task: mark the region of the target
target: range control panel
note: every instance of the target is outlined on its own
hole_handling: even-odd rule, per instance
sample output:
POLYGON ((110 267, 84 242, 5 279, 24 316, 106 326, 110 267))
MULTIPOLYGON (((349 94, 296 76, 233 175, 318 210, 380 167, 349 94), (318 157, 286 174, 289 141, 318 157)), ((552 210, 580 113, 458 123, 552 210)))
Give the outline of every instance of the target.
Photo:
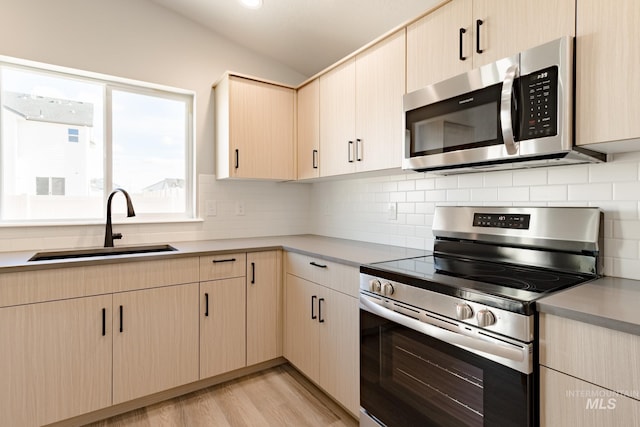
POLYGON ((530 221, 530 214, 502 214, 480 213, 474 213, 473 222, 473 226, 478 227, 492 227, 497 228, 520 229, 529 229, 530 221))
POLYGON ((521 94, 521 106, 520 139, 524 140, 552 136, 557 134, 558 111, 557 102, 558 72, 558 67, 554 66, 521 77, 519 78, 521 94))

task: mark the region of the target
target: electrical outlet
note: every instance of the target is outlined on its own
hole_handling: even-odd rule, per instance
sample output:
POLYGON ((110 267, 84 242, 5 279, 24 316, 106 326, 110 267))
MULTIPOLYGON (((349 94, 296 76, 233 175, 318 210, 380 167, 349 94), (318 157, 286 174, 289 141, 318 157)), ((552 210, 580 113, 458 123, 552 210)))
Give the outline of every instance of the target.
POLYGON ((394 203, 389 203, 387 209, 387 216, 388 220, 397 220, 397 203, 393 202, 394 203))
POLYGON ((235 212, 237 216, 241 216, 245 215, 245 206, 244 202, 240 201, 237 201, 236 204, 235 208, 235 212))
POLYGON ((215 200, 207 200, 205 204, 206 217, 207 216, 216 216, 217 214, 217 204, 215 200))

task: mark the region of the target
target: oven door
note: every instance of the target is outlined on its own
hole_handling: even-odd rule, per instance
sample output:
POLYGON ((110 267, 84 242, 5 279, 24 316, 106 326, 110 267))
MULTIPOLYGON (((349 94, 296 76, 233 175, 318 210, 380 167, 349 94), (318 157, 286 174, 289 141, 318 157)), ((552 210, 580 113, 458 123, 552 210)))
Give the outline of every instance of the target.
MULTIPOLYGON (((361 303, 368 297, 361 297, 360 322, 360 367, 361 425, 410 426, 530 426, 536 425, 535 394, 534 372, 524 373, 483 356, 483 351, 470 351, 457 344, 452 344, 402 324, 421 321, 407 316, 408 321, 397 322, 397 316, 405 316, 371 302, 361 303), (376 315, 368 309, 373 307, 376 315), (386 316, 387 311, 394 314, 386 316)), ((445 336, 451 331, 445 328, 445 336)))

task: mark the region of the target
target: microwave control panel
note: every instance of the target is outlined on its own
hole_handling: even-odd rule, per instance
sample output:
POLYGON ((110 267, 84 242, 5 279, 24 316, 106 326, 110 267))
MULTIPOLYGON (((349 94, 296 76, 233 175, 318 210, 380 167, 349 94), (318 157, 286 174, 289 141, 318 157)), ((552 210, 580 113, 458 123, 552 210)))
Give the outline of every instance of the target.
POLYGON ((533 139, 557 135, 558 111, 557 89, 558 87, 558 66, 553 66, 521 77, 519 78, 521 98, 520 113, 522 119, 520 123, 519 135, 521 140, 533 139))

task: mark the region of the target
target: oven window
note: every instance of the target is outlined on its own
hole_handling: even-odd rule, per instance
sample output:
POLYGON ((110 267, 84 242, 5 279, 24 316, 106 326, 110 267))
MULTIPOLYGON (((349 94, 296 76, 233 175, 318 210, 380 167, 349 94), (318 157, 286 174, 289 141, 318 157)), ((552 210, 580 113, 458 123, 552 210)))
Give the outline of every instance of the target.
POLYGON ((483 371, 479 368, 415 341, 403 331, 391 331, 382 339, 391 341, 382 345, 383 352, 390 352, 382 357, 391 364, 388 368, 389 375, 380 379, 384 381, 383 387, 392 390, 400 395, 412 396, 417 406, 427 417, 430 411, 424 401, 441 409, 462 425, 467 426, 483 426, 483 371))
POLYGON ((388 427, 397 426, 530 426, 535 424, 534 397, 534 376, 524 374, 454 346, 389 321, 364 310, 360 310, 361 406, 370 414, 388 427))

